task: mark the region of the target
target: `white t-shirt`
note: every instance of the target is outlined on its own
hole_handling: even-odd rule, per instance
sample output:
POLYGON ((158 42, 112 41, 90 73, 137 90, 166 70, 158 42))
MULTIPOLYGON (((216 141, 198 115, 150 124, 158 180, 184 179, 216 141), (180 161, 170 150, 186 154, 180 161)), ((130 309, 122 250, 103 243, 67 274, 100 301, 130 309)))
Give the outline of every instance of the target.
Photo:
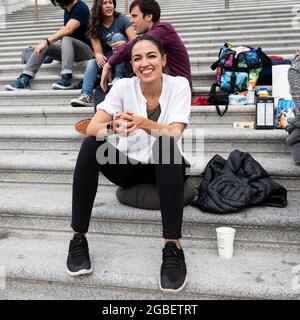
MULTIPOLYGON (((183 77, 175 77, 163 74, 163 85, 161 95, 159 99, 159 103, 161 107, 161 113, 158 119, 157 123, 168 125, 177 122, 189 125, 189 120, 191 105, 191 94, 188 80, 183 77)), ((137 77, 120 79, 111 89, 107 95, 104 101, 97 106, 97 110, 103 110, 113 116, 118 112, 123 112, 132 111, 135 115, 147 118, 147 101, 143 95, 140 86, 140 81, 137 77)), ((117 147, 119 151, 125 154, 130 158, 145 163, 153 162, 152 149, 153 144, 157 138, 152 136, 142 129, 138 129, 135 134, 125 137, 120 137, 119 143, 117 147)))

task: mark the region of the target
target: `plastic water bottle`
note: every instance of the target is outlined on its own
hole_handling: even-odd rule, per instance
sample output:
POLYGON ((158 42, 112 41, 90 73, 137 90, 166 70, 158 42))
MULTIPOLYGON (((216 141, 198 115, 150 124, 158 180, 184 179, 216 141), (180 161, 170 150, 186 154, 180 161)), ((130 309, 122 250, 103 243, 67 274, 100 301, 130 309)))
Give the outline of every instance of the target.
POLYGON ((255 102, 255 93, 251 84, 249 84, 247 95, 247 104, 254 104, 255 102))

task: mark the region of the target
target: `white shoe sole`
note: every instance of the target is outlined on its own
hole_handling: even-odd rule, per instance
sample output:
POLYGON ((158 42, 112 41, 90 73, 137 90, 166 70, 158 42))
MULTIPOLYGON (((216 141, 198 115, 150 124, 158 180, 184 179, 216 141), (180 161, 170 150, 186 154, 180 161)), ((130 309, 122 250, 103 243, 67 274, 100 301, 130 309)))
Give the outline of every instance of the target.
POLYGON ((89 269, 84 269, 77 272, 72 272, 67 268, 66 267, 66 272, 71 276, 73 277, 76 276, 90 274, 93 272, 93 268, 92 267, 89 269))
POLYGON ((73 88, 73 85, 69 86, 70 87, 65 87, 55 83, 53 84, 52 85, 52 89, 57 90, 69 90, 73 88))
POLYGON ((24 88, 25 89, 20 88, 16 88, 11 85, 6 85, 5 88, 6 91, 29 91, 32 89, 24 88))
POLYGON ((179 292, 186 286, 187 282, 187 277, 186 275, 184 282, 181 287, 180 287, 176 289, 168 289, 162 288, 160 280, 159 282, 159 286, 161 291, 165 292, 169 292, 169 293, 173 292, 174 293, 179 292))
POLYGON ((70 102, 71 106, 76 107, 94 107, 94 104, 90 103, 90 104, 80 102, 76 100, 71 100, 70 102))

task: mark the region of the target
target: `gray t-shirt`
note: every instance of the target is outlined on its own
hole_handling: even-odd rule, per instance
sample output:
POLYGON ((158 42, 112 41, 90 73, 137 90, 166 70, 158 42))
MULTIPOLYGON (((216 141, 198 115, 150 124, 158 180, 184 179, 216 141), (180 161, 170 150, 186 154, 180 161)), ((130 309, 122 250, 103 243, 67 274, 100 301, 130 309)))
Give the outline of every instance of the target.
POLYGON ((161 107, 159 103, 158 106, 156 108, 152 109, 147 108, 147 118, 153 121, 157 122, 159 117, 161 113, 161 107))
POLYGON ((130 21, 128 17, 122 14, 118 14, 115 18, 110 28, 106 28, 102 23, 100 26, 98 34, 100 39, 103 50, 104 56, 108 53, 112 53, 112 48, 110 47, 113 34, 120 33, 122 34, 127 38, 125 30, 132 25, 131 24, 130 21))

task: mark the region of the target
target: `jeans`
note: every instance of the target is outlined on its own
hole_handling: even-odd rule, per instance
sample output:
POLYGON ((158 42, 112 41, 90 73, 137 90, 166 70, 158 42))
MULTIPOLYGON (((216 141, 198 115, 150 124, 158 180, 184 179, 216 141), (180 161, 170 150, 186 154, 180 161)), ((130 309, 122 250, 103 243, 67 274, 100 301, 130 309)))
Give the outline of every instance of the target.
POLYGON ((155 161, 155 164, 133 164, 126 155, 122 153, 107 141, 97 141, 95 137, 87 137, 83 142, 78 155, 74 173, 72 203, 72 227, 75 232, 85 233, 88 231, 92 209, 98 186, 99 171, 113 183, 125 188, 139 184, 153 184, 157 185, 161 209, 163 232, 164 239, 177 239, 181 238, 183 207, 184 182, 188 177, 185 173, 186 166, 188 165, 185 160, 181 155, 174 138, 166 137, 159 137, 154 144, 152 149, 155 161), (99 164, 96 158, 97 152, 100 146, 104 147, 109 154, 115 154, 117 159, 116 163, 109 163, 99 164), (166 152, 166 145, 170 146, 169 147, 170 160, 166 165, 161 154, 166 152), (173 160, 182 158, 182 161, 173 160))
MULTIPOLYGON (((118 78, 123 78, 125 73, 125 62, 124 62, 115 66, 115 71, 114 69, 115 77, 118 78)), ((113 44, 118 41, 125 41, 127 40, 125 36, 119 33, 117 33, 112 36, 112 44, 113 44)))
MULTIPOLYGON (((91 59, 88 63, 84 76, 84 78, 82 88, 82 92, 80 93, 87 95, 91 97, 93 96, 93 90, 99 74, 100 76, 102 72, 102 68, 97 65, 96 59, 91 59)), ((121 64, 115 66, 115 77, 122 78, 123 78, 125 71, 125 63, 121 63, 121 64)), ((114 42, 119 41, 127 40, 124 35, 123 35, 119 33, 113 35, 112 39, 112 43, 116 43, 114 42)), ((113 52, 112 51, 106 54, 105 53, 105 57, 108 59, 107 60, 112 56, 113 52)))
POLYGON ((60 43, 55 43, 51 44, 46 48, 41 51, 40 56, 33 53, 28 62, 23 73, 28 75, 32 77, 37 73, 44 60, 47 55, 51 56, 54 60, 62 61, 62 69, 61 74, 72 74, 73 66, 73 62, 89 60, 93 57, 93 52, 89 45, 77 39, 67 36, 63 37, 60 43))

